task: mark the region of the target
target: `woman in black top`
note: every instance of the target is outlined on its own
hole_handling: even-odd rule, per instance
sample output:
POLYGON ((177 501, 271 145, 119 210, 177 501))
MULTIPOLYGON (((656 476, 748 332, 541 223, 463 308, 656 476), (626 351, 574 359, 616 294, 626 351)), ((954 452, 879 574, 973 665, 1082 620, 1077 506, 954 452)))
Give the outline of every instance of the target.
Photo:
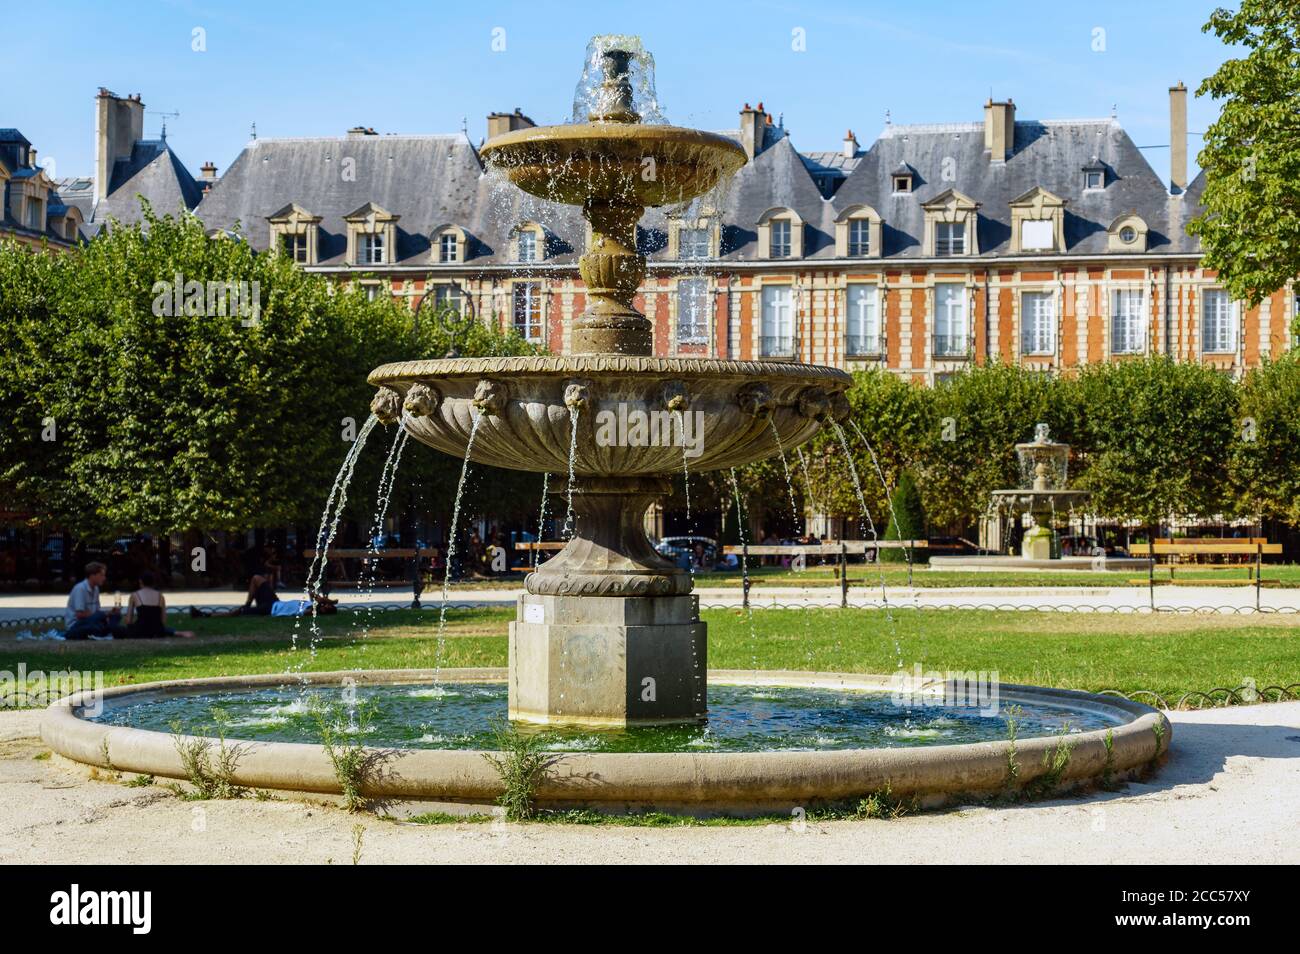
POLYGON ((130 595, 125 620, 125 632, 122 638, 159 638, 179 635, 188 638, 196 635, 191 631, 177 631, 165 626, 166 608, 165 597, 154 586, 154 574, 147 570, 140 573, 140 588, 130 595))

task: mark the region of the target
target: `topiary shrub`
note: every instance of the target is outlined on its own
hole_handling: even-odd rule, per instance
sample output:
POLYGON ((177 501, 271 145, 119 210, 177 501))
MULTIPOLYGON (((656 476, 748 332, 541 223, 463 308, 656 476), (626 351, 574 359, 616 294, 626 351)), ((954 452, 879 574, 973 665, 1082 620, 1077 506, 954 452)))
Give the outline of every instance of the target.
MULTIPOLYGON (((903 471, 891 496, 890 519, 884 540, 910 540, 923 539, 927 536, 925 516, 920 495, 914 479, 909 471, 903 471)), ((926 550, 910 548, 886 548, 881 550, 880 559, 888 563, 903 563, 909 560, 914 563, 924 563, 928 557, 926 550)))

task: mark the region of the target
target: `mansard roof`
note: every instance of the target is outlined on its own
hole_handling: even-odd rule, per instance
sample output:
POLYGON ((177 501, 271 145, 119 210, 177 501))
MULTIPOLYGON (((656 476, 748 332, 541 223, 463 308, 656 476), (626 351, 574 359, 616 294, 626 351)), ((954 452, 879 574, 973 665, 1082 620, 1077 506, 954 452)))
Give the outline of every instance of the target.
POLYGON ((985 148, 983 123, 887 127, 833 200, 837 208, 865 202, 878 210, 884 222, 883 251, 886 258, 922 257, 926 203, 951 188, 979 202, 979 259, 1009 254, 1011 234, 1011 203, 1037 187, 1067 201, 1064 224, 1067 254, 1104 254, 1107 250, 1106 226, 1122 211, 1136 210, 1151 227, 1149 248, 1156 252, 1183 251, 1185 242, 1169 237, 1168 191, 1122 127, 1114 120, 1016 121, 1013 149, 1004 163, 991 162, 985 148), (904 162, 916 170, 912 193, 893 194, 886 170, 895 170, 904 162), (1085 190, 1083 170, 1094 158, 1103 163, 1109 172, 1106 188, 1085 190))

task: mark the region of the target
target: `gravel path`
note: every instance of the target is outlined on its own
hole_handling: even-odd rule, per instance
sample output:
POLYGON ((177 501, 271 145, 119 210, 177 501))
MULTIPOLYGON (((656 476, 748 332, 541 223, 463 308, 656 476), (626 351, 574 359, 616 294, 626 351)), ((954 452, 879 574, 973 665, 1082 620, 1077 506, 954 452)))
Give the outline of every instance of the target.
POLYGON ((1300 702, 1285 703, 1169 714, 1174 726, 1173 747, 1165 767, 1147 784, 1131 784, 1116 793, 1001 808, 977 807, 883 821, 783 824, 749 827, 668 829, 467 823, 420 826, 349 814, 329 805, 289 800, 185 803, 159 787, 130 788, 116 782, 88 779, 89 770, 57 758, 37 759, 46 750, 37 737, 38 711, 0 713, 0 863, 352 863, 354 825, 365 826, 360 862, 577 863, 962 863, 1300 863, 1300 702))

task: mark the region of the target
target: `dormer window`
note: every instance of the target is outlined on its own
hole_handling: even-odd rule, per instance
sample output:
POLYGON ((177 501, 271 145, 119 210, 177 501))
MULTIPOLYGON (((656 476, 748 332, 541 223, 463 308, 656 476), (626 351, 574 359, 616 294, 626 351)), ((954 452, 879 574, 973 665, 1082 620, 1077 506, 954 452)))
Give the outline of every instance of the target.
POLYGON ((844 209, 835 220, 836 255, 841 258, 846 257, 860 258, 871 257, 879 258, 881 254, 881 221, 879 215, 871 207, 864 205, 853 205, 844 209))
POLYGON ((369 202, 344 217, 348 232, 348 262, 359 265, 380 265, 391 264, 395 261, 396 225, 399 217, 373 203, 369 202))
POLYGON ((1105 167, 1095 155, 1082 170, 1084 178, 1083 186, 1085 190, 1100 190, 1105 188, 1106 182, 1106 172, 1105 167))
POLYGON ((294 203, 290 203, 266 218, 270 228, 271 248, 277 249, 295 263, 305 265, 314 265, 317 261, 317 250, 318 228, 321 218, 311 214, 294 203))
POLYGON ((532 232, 521 232, 517 238, 517 260, 522 263, 531 263, 537 261, 537 249, 536 234, 532 232))
POLYGON ((912 176, 909 174, 897 174, 892 177, 892 191, 897 194, 912 193, 912 176))
POLYGON ((299 264, 306 264, 308 260, 308 243, 306 233, 285 233, 280 236, 281 251, 293 261, 299 264))
POLYGON ((1108 250, 1114 252, 1145 252, 1147 248, 1148 227, 1142 218, 1135 213, 1130 211, 1121 215, 1110 224, 1108 231, 1108 250))
POLYGON ((935 239, 935 254, 939 256, 962 255, 966 254, 966 227, 964 222, 938 222, 935 226, 936 230, 935 239))
POLYGON ((979 255, 977 225, 979 204, 955 189, 950 189, 922 205, 926 218, 926 228, 924 253, 936 257, 979 255))
POLYGON ((679 239, 680 246, 679 250, 681 259, 706 259, 711 257, 711 240, 710 231, 707 227, 701 228, 687 228, 683 227, 680 232, 679 239))
POLYGON ((382 232, 372 232, 370 233, 361 233, 359 237, 359 253, 358 260, 359 264, 376 265, 385 263, 385 249, 384 236, 382 232))
POLYGON ((863 219, 854 219, 849 222, 848 247, 848 254, 852 257, 862 257, 870 254, 871 244, 870 238, 871 226, 871 221, 863 219))
POLYGON ((787 220, 776 220, 771 223, 769 254, 770 258, 788 258, 791 254, 791 223, 787 220))
POLYGON ((451 232, 440 235, 439 246, 439 261, 442 263, 453 263, 459 261, 459 247, 458 236, 451 232))
POLYGON ((769 259, 803 258, 803 220, 792 209, 778 207, 767 210, 758 220, 758 247, 762 256, 769 259))
POLYGON ((1067 201, 1040 187, 1035 187, 1009 202, 1012 216, 1012 235, 1011 252, 1016 253, 1045 252, 1065 252, 1064 225, 1064 211, 1067 201))

